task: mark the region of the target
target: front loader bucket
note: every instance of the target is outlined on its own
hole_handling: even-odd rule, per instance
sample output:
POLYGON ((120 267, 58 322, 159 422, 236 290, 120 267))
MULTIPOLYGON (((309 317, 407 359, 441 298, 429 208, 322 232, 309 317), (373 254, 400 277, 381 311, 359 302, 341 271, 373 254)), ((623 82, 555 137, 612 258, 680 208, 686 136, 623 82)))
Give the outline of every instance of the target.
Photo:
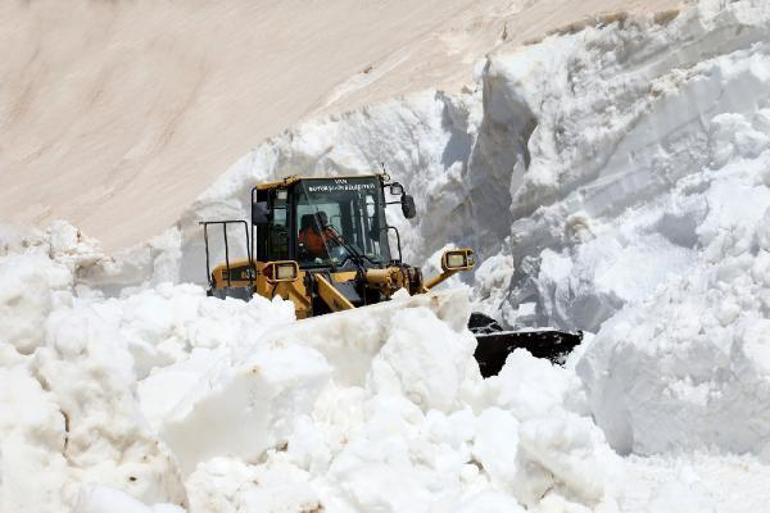
POLYGON ((569 332, 552 329, 538 329, 515 331, 503 331, 497 322, 482 314, 473 313, 469 323, 469 328, 475 335, 478 343, 474 354, 483 377, 495 375, 501 370, 509 354, 518 348, 526 349, 535 357, 548 359, 555 363, 562 363, 565 356, 581 343, 583 336, 581 331, 569 332))

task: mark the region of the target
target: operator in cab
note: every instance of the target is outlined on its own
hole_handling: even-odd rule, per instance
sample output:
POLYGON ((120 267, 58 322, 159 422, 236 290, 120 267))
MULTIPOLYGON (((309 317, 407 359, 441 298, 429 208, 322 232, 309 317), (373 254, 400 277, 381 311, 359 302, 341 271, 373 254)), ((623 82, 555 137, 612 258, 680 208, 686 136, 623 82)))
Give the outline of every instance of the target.
POLYGON ((311 214, 303 215, 301 219, 298 241, 306 253, 312 258, 328 258, 328 254, 327 247, 338 245, 339 236, 333 228, 328 225, 328 219, 325 211, 320 211, 315 214, 311 214))

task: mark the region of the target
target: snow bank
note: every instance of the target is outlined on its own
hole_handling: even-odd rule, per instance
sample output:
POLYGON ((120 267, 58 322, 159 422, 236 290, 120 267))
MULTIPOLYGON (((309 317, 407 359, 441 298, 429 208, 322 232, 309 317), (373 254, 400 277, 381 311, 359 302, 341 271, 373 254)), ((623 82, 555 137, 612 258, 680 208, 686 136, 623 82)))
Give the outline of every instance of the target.
POLYGON ((0 256, 0 275, 6 277, 2 286, 5 329, 0 336, 3 350, 4 404, 2 411, 9 416, 3 424, 2 477, 2 497, 3 511, 55 511, 73 503, 82 482, 95 482, 125 489, 143 500, 179 502, 184 501, 184 489, 170 457, 142 422, 134 392, 135 380, 130 354, 120 335, 114 302, 101 302, 74 296, 75 271, 79 253, 95 258, 85 242, 73 252, 60 252, 62 242, 73 232, 63 224, 53 228, 57 235, 29 246, 29 253, 0 256))
MULTIPOLYGON (((767 341, 762 328, 767 322, 766 229, 770 199, 767 176, 770 142, 767 119, 770 106, 770 10, 765 2, 702 2, 664 26, 624 20, 609 28, 590 28, 569 37, 552 38, 515 56, 493 56, 488 68, 492 100, 515 102, 538 121, 527 143, 529 165, 511 175, 513 258, 517 264, 508 301, 511 307, 529 301, 537 303, 535 322, 600 331, 577 368, 586 385, 592 413, 615 450, 643 454, 710 448, 757 455, 767 462, 770 421, 767 410, 769 385, 767 341)), ((503 306, 507 320, 516 322, 516 311, 503 306)))
MULTIPOLYGON (((599 505, 609 500, 608 470, 619 463, 588 414, 575 374, 520 352, 513 355, 500 376, 483 381, 472 357, 474 339, 465 328, 470 306, 465 291, 394 299, 390 304, 294 323, 291 305, 280 300, 224 301, 206 297, 198 286, 165 284, 110 299, 81 285, 66 258, 47 251, 52 232, 27 253, 2 257, 0 267, 34 263, 41 286, 53 299, 42 308, 35 302, 18 302, 11 307, 36 312, 23 320, 42 318, 43 335, 29 351, 3 341, 2 391, 0 425, 3 437, 0 494, 3 510, 48 511, 194 511, 452 511, 461 508, 516 508, 538 505, 544 495, 568 504, 599 505)), ((76 244, 71 253, 89 256, 85 246, 76 244)))
POLYGON ((770 189, 765 183, 770 154, 766 153, 764 158, 747 158, 704 174, 703 200, 709 205, 708 212, 695 230, 704 250, 683 276, 668 283, 641 305, 628 308, 608 321, 579 365, 579 369, 591 391, 593 412, 614 446, 620 451, 647 454, 708 445, 739 453, 753 452, 768 462, 770 457, 770 341, 767 334, 770 310, 770 247, 767 228, 770 221, 770 189))
MULTIPOLYGON (((494 57, 490 64, 490 75, 499 92, 523 102, 538 121, 528 143, 530 164, 523 173, 513 173, 511 188, 514 219, 512 253, 518 265, 511 296, 511 303, 538 301, 538 322, 594 331, 623 306, 647 298, 661 282, 688 270, 701 249, 695 231, 709 208, 697 188, 705 168, 739 158, 729 137, 723 143, 715 140, 716 133, 733 131, 726 123, 734 115, 761 123, 762 111, 766 106, 768 11, 763 2, 738 2, 723 6, 717 2, 704 2, 665 25, 641 24, 628 20, 611 29, 589 29, 570 37, 548 39, 531 52, 523 52, 513 58, 494 57)), ((763 151, 761 130, 746 130, 738 139, 748 153, 757 155, 763 151)))
POLYGON ((644 454, 710 447, 767 458, 770 421, 768 414, 768 350, 763 328, 767 322, 766 233, 770 195, 766 174, 769 161, 770 10, 765 2, 705 2, 662 27, 625 21, 610 29, 591 28, 569 37, 553 38, 513 57, 495 55, 488 65, 491 101, 516 103, 538 121, 528 141, 528 166, 512 174, 513 260, 518 263, 509 300, 511 305, 529 301, 537 302, 536 322, 601 331, 577 368, 587 384, 592 413, 616 450, 644 454))

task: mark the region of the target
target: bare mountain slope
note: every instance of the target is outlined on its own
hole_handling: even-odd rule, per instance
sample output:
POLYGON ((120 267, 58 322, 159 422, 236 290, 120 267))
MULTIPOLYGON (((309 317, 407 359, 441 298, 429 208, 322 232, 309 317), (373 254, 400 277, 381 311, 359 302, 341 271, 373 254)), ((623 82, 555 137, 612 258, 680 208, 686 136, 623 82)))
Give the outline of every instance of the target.
POLYGON ((9 0, 0 4, 0 112, 0 220, 39 224, 54 218, 67 218, 115 249, 136 243, 164 229, 225 168, 262 139, 313 115, 343 110, 428 87, 455 89, 471 80, 473 63, 498 45, 515 45, 591 15, 626 10, 664 10, 680 3, 673 0, 528 0, 328 1, 185 1, 9 0))

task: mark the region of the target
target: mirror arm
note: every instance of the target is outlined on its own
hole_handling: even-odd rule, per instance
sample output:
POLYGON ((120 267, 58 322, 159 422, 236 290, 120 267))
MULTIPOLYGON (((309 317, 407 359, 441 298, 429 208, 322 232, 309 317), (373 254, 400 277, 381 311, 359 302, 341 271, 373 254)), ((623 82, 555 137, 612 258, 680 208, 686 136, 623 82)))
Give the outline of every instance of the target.
POLYGON ((441 273, 426 281, 423 285, 424 293, 429 291, 452 276, 460 272, 459 270, 448 270, 441 273))

